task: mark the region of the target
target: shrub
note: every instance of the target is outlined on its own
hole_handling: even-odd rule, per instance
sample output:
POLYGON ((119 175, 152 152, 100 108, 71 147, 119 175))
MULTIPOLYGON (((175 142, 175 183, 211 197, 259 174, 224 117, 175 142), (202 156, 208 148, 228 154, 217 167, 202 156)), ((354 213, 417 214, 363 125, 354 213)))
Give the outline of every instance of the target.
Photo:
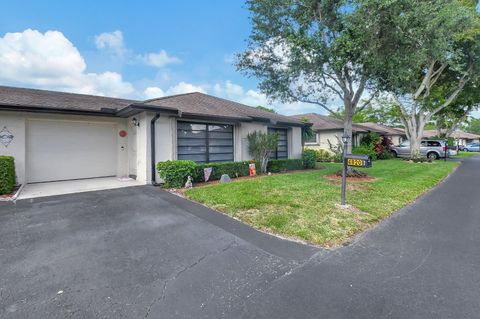
POLYGON ((367 155, 371 156, 372 160, 376 160, 377 158, 377 154, 372 146, 356 146, 358 147, 353 147, 352 152, 352 154, 363 155, 367 155))
POLYGON ((323 149, 320 149, 316 151, 317 158, 316 159, 317 162, 331 162, 333 159, 333 155, 329 152, 323 149))
POLYGON ((183 187, 187 180, 187 177, 190 176, 194 177, 196 170, 197 165, 195 162, 188 160, 176 160, 174 161, 169 161, 161 162, 157 163, 157 169, 161 178, 164 179, 166 187, 183 187))
POLYGON ((369 132, 369 133, 363 136, 360 143, 361 146, 372 146, 381 143, 382 138, 381 138, 379 134, 374 132, 369 132))
POLYGON ((334 144, 330 142, 331 141, 327 139, 327 143, 328 141, 330 151, 333 153, 332 158, 333 161, 339 163, 343 161, 343 145, 339 139, 338 144, 334 144))
POLYGON ((0 194, 8 194, 12 192, 14 187, 16 183, 16 178, 15 171, 14 158, 9 156, 0 156, 0 194))
POLYGON ((307 149, 302 152, 302 156, 303 166, 305 168, 315 168, 315 165, 317 157, 317 153, 315 150, 311 150, 307 149))
POLYGON ((280 172, 284 172, 290 170, 299 170, 304 168, 302 159, 280 159, 278 160, 270 160, 268 163, 267 171, 275 173, 280 172))
MULTIPOLYGON (((195 173, 193 176, 194 181, 199 182, 204 182, 204 168, 212 167, 212 171, 209 180, 219 180, 223 174, 227 174, 231 177, 235 178, 236 177, 249 176, 249 165, 252 161, 244 161, 242 162, 225 162, 213 163, 199 164, 196 166, 195 173)), ((259 168, 259 163, 255 162, 257 169, 259 168)))
POLYGON ((278 133, 267 133, 260 131, 255 131, 247 134, 248 144, 248 150, 250 154, 255 160, 259 162, 261 166, 260 169, 262 173, 266 173, 267 168, 270 155, 277 147, 278 143, 278 133))

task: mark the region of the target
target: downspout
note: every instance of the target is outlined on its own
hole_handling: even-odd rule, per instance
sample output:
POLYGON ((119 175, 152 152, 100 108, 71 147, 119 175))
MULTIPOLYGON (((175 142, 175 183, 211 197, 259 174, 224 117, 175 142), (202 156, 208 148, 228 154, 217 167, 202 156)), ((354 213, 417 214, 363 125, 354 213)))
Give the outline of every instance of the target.
POLYGON ((161 114, 157 113, 156 114, 152 119, 151 122, 151 133, 150 131, 151 137, 151 170, 152 178, 151 176, 153 186, 158 186, 161 184, 156 182, 156 166, 155 155, 156 151, 155 144, 156 146, 155 139, 155 124, 161 114))

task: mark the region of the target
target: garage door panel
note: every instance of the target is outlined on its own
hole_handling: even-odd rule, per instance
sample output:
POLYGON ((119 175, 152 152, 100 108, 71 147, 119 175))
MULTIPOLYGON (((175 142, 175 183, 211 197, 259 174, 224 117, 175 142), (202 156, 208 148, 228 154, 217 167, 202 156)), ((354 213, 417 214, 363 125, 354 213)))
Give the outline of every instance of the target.
POLYGON ((117 142, 115 124, 104 124, 81 122, 39 121, 29 121, 27 125, 27 173, 29 182, 38 182, 99 177, 116 175, 117 163, 117 142))

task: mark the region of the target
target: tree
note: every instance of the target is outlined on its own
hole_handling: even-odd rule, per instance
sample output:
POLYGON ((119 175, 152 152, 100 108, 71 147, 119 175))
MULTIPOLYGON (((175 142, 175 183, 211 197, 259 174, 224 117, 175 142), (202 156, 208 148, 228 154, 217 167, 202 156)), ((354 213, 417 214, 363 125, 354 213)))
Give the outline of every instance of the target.
POLYGON ((444 0, 428 1, 406 0, 362 0, 356 12, 359 18, 353 17, 368 34, 374 29, 376 36, 370 39, 371 46, 366 54, 377 61, 370 70, 371 79, 375 79, 375 87, 390 94, 394 99, 401 112, 401 119, 411 146, 411 158, 420 157, 420 144, 425 125, 438 113, 453 103, 466 85, 476 77, 477 47, 479 30, 478 15, 476 11, 476 1, 466 0, 444 0), (362 24, 367 15, 370 24, 362 24))
MULTIPOLYGON (((238 56, 237 68, 246 74, 260 79, 259 89, 269 97, 286 102, 302 102, 315 104, 333 114, 343 109, 344 133, 352 137, 352 116, 366 107, 377 92, 368 92, 368 78, 366 70, 374 60, 368 59, 364 53, 369 45, 368 41, 374 34, 356 32, 356 26, 350 19, 356 7, 352 5, 353 1, 339 0, 248 0, 247 5, 252 15, 251 21, 253 26, 247 50, 238 56), (337 108, 331 107, 332 102, 341 105, 337 108)), ((367 24, 367 19, 361 22, 367 24)))
MULTIPOLYGON (((400 110, 392 99, 387 96, 381 95, 372 100, 372 102, 362 110, 358 111, 352 118, 354 123, 362 123, 371 122, 385 125, 394 127, 400 125, 401 121, 400 117, 401 115, 400 110)), ((340 117, 335 115, 331 115, 332 117, 339 118, 343 118, 343 112, 340 112, 340 117)))
POLYGON ((255 108, 268 112, 277 114, 275 113, 277 113, 274 109, 259 105, 260 106, 258 106, 255 108))
POLYGON ((278 133, 265 133, 261 131, 255 131, 248 134, 247 137, 249 143, 248 148, 249 153, 253 156, 254 160, 259 161, 261 166, 261 172, 266 174, 269 159, 271 152, 275 151, 278 144, 278 133))
POLYGON ((299 120, 305 124, 302 128, 302 148, 304 148, 305 142, 311 138, 315 136, 316 133, 314 132, 310 123, 310 121, 307 117, 303 117, 299 120))
POLYGON ((447 107, 437 113, 434 117, 435 123, 435 127, 438 137, 449 137, 461 124, 467 120, 471 112, 479 108, 480 100, 480 79, 476 77, 476 81, 469 81, 455 100, 447 107))
POLYGON ((464 127, 465 131, 471 133, 480 135, 480 119, 471 117, 468 121, 467 125, 464 127))

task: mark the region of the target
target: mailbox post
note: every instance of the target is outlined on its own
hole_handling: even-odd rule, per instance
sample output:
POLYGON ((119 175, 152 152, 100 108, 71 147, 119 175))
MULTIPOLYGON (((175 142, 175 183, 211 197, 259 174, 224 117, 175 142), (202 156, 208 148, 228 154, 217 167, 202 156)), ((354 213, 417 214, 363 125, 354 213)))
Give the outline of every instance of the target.
POLYGON ((343 145, 343 159, 342 176, 341 197, 341 206, 346 205, 346 183, 347 163, 347 149, 349 137, 348 135, 344 133, 342 137, 343 145))
MULTIPOLYGON (((346 205, 346 174, 348 166, 356 167, 369 168, 372 166, 372 160, 370 156, 366 155, 358 155, 346 154, 346 152, 344 149, 344 156, 342 174, 342 189, 341 204, 342 206, 346 205)), ((344 141, 344 147, 346 144, 344 141)))

